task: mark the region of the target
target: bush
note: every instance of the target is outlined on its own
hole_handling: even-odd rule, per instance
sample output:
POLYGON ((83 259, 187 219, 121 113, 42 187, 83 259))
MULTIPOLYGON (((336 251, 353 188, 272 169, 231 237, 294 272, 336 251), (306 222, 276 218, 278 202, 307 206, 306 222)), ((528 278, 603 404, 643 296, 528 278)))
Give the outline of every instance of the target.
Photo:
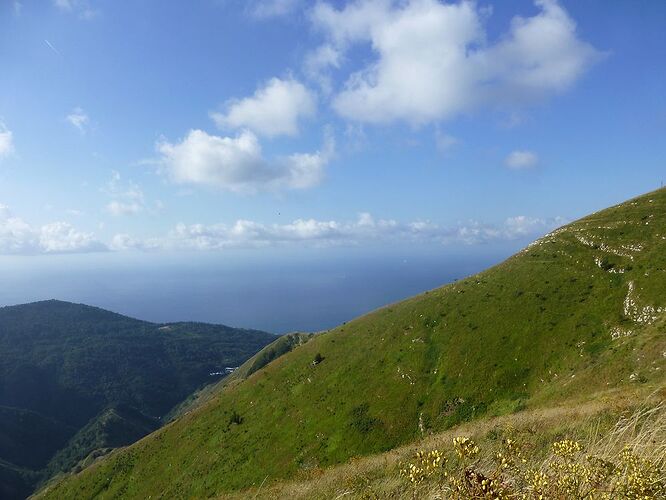
POLYGON ((351 425, 354 429, 363 434, 369 433, 376 426, 382 422, 380 420, 369 415, 369 407, 368 403, 364 403, 353 408, 351 412, 351 425))
POLYGON ((414 488, 415 499, 428 486, 437 490, 437 497, 457 499, 480 498, 502 499, 507 498, 538 499, 649 499, 666 498, 666 459, 663 452, 663 439, 666 428, 666 414, 664 405, 655 408, 640 410, 633 416, 619 422, 615 429, 587 451, 578 441, 563 439, 552 443, 549 454, 544 460, 532 456, 513 439, 505 439, 500 450, 495 453, 484 452, 468 437, 456 437, 448 450, 418 451, 413 460, 402 467, 399 474, 414 488))
POLYGON ((240 414, 238 414, 236 410, 233 410, 229 418, 228 424, 230 425, 234 424, 238 425, 242 424, 244 419, 243 418, 240 414))

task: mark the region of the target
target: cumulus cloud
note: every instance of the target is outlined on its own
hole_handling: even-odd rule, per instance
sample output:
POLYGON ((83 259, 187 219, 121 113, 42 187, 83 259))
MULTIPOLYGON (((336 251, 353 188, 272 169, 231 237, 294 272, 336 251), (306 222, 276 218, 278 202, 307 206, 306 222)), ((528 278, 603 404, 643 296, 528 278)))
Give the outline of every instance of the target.
POLYGON ((376 56, 373 61, 348 77, 344 87, 333 99, 333 107, 343 117, 364 122, 385 123, 403 120, 415 125, 443 120, 484 107, 505 109, 523 105, 570 88, 601 55, 596 49, 578 37, 575 23, 556 0, 535 0, 539 12, 531 17, 514 17, 507 32, 494 41, 490 41, 484 25, 490 11, 469 0, 454 4, 428 0, 390 1, 356 0, 339 9, 328 3, 320 3, 311 11, 313 25, 325 34, 327 44, 341 53, 358 44, 368 44, 376 56))
POLYGON ((537 236, 566 222, 559 218, 549 220, 522 216, 509 218, 499 225, 483 224, 472 221, 448 227, 427 221, 419 220, 405 223, 390 219, 378 219, 367 213, 361 213, 355 220, 345 221, 309 219, 299 219, 283 224, 269 224, 242 219, 230 224, 179 224, 162 236, 151 238, 134 237, 126 233, 116 234, 107 246, 90 233, 81 231, 66 222, 59 221, 39 226, 33 226, 13 214, 5 205, 0 205, 0 255, 25 255, 137 250, 216 251, 232 248, 257 248, 295 245, 301 247, 353 246, 373 243, 434 244, 474 244, 512 240, 537 236))
POLYGON ((308 78, 316 82, 326 94, 330 94, 333 85, 331 75, 329 70, 332 68, 339 68, 342 62, 342 51, 331 44, 324 44, 309 52, 306 56, 304 64, 304 71, 308 78))
POLYGON ((222 137, 209 134, 201 130, 192 130, 180 142, 172 143, 165 140, 158 142, 156 149, 161 156, 159 163, 172 181, 179 184, 187 184, 212 187, 239 193, 252 193, 263 190, 302 189, 313 187, 321 181, 324 173, 324 168, 333 154, 334 146, 332 138, 327 138, 321 151, 313 153, 298 153, 272 160, 264 158, 259 140, 254 133, 246 130, 234 137, 222 137))
POLYGON ((82 108, 76 106, 71 113, 67 115, 66 119, 69 123, 75 127, 81 132, 85 132, 87 126, 89 121, 89 118, 82 108))
POLYGON ((538 165, 539 159, 535 153, 525 150, 517 150, 510 153, 505 160, 505 165, 509 168, 515 170, 525 170, 534 168, 538 165))
POLYGON ((14 152, 13 134, 5 125, 0 122, 0 159, 8 156, 14 152))
POLYGON ((353 221, 298 219, 286 224, 267 224, 241 219, 232 224, 193 225, 179 224, 164 237, 148 239, 137 239, 125 234, 119 234, 114 237, 111 247, 117 250, 142 249, 197 250, 221 250, 229 248, 250 248, 295 245, 320 247, 360 245, 374 242, 451 244, 455 243, 472 244, 511 240, 537 235, 563 223, 561 219, 547 220, 522 216, 509 218, 503 224, 491 225, 472 222, 451 227, 445 227, 426 221, 403 223, 390 219, 376 219, 368 213, 362 213, 353 221))
POLYGON ((96 239, 93 234, 80 231, 65 222, 54 222, 38 227, 32 226, 19 217, 12 214, 8 207, 0 204, 0 254, 42 254, 65 253, 77 253, 103 251, 107 249, 105 245, 96 239))
POLYGON ((316 102, 314 94, 301 83, 293 79, 284 80, 277 78, 272 78, 262 87, 256 90, 253 96, 238 100, 232 100, 227 103, 225 112, 214 112, 210 115, 219 127, 225 129, 236 129, 240 128, 249 129, 258 134, 272 137, 281 135, 294 136, 298 134, 299 128, 299 120, 314 115, 316 108, 316 102))
POLYGON ((86 233, 79 231, 66 222, 54 222, 41 227, 39 231, 39 249, 45 253, 76 253, 102 251, 106 249, 105 245, 95 239, 93 233, 86 233))
POLYGON ((13 215, 7 206, 0 204, 0 254, 16 254, 32 252, 38 245, 38 236, 34 230, 23 220, 13 215))

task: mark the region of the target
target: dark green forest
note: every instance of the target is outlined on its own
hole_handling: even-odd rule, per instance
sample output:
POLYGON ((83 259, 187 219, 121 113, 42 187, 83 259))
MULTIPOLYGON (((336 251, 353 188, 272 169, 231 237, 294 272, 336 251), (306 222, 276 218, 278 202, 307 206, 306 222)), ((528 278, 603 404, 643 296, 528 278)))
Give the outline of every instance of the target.
POLYGON ((200 323, 156 324, 127 317, 94 307, 52 300, 29 304, 0 308, 0 498, 21 498, 30 493, 36 485, 58 472, 70 470, 92 452, 129 444, 159 427, 165 414, 194 391, 209 383, 219 380, 224 369, 238 366, 276 338, 267 332, 200 323))

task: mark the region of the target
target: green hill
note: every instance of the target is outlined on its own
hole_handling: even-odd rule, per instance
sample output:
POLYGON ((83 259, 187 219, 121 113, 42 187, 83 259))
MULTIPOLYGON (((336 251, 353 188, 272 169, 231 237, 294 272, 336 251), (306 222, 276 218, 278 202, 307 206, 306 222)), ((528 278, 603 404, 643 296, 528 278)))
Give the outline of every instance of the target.
POLYGON ((75 434, 65 447, 61 448, 50 460, 46 469, 46 477, 49 477, 61 471, 71 471, 94 450, 101 450, 105 448, 117 448, 136 441, 160 427, 159 419, 149 417, 131 407, 120 405, 104 410, 75 434))
POLYGON ((222 387, 206 403, 126 449, 118 450, 93 466, 40 492, 45 498, 166 498, 207 497, 296 477, 308 471, 348 461, 352 457, 380 452, 465 422, 521 410, 592 400, 608 389, 645 392, 664 387, 666 340, 666 190, 660 190, 592 215, 554 231, 501 264, 466 279, 383 308, 311 339, 239 382, 222 387))
POLYGON ((258 352, 230 374, 217 383, 207 385, 194 393, 176 407, 165 417, 165 421, 171 421, 203 405, 208 402, 227 386, 238 384, 260 369, 279 357, 289 352, 313 338, 314 334, 308 333, 289 333, 281 336, 258 352))
MULTIPOLYGON (((270 333, 197 323, 155 324, 130 318, 94 307, 57 301, 46 301, 30 304, 0 308, 0 461, 5 464, 0 480, 1 486, 5 478, 12 483, 11 491, 24 491, 34 485, 35 478, 44 477, 74 465, 96 448, 126 445, 155 429, 164 415, 198 388, 221 377, 209 374, 239 365, 274 339, 270 333), (22 486, 18 478, 26 478, 22 486), (109 410, 115 417, 109 420, 109 410)), ((1 498, 16 498, 8 493, 1 498)))

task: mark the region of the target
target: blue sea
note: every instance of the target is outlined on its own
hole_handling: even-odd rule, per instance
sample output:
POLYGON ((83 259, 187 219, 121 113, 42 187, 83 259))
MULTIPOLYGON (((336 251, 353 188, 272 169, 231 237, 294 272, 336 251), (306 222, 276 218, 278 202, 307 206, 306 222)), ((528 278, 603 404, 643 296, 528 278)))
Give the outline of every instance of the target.
POLYGON ((484 245, 454 248, 392 248, 266 249, 216 253, 167 254, 161 253, 65 255, 50 256, 0 257, 0 305, 9 305, 53 298, 97 306, 137 318, 156 322, 199 321, 266 330, 276 333, 325 330, 382 306, 480 271, 499 262, 523 246, 525 242, 513 242, 501 247, 484 245))

